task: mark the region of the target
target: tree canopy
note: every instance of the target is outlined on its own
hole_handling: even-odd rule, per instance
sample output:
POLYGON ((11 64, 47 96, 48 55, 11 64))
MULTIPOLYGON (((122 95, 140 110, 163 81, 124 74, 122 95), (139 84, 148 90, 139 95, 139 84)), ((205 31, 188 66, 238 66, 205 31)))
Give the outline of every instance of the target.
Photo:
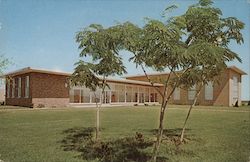
MULTIPOLYGON (((197 84, 202 83, 202 85, 214 80, 227 66, 227 62, 234 60, 241 61, 240 57, 234 52, 229 49, 229 43, 234 41, 238 44, 244 43, 241 31, 244 27, 244 23, 233 17, 224 18, 220 9, 213 6, 213 0, 201 0, 197 3, 190 6, 185 13, 179 16, 167 17, 167 21, 163 22, 159 20, 151 19, 146 19, 146 23, 143 27, 139 27, 135 24, 128 22, 118 24, 104 29, 101 25, 93 24, 78 33, 76 39, 77 43, 79 43, 80 57, 87 56, 91 56, 92 62, 85 62, 81 60, 76 64, 76 68, 73 77, 76 77, 75 82, 82 83, 88 87, 95 85, 100 82, 98 75, 103 76, 103 80, 110 75, 121 75, 127 72, 118 51, 124 49, 133 53, 133 57, 129 58, 138 66, 141 66, 146 76, 145 67, 152 68, 157 71, 161 71, 170 70, 169 74, 164 80, 164 88, 162 92, 157 89, 162 99, 160 111, 160 120, 156 143, 154 149, 154 160, 155 162, 163 131, 163 124, 164 114, 170 99, 176 87, 190 88, 197 84), (171 87, 171 92, 167 93, 167 87, 171 87), (80 79, 81 77, 88 79, 80 79)), ((166 11, 172 10, 178 8, 175 6, 166 7, 166 11)), ((155 84, 147 77, 153 88, 155 84)))

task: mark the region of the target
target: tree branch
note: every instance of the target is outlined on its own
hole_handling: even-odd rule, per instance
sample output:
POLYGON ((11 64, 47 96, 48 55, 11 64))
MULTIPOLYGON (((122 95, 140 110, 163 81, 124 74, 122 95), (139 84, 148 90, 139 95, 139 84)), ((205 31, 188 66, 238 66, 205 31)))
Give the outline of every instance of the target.
POLYGON ((140 64, 143 71, 146 77, 150 83, 152 87, 154 87, 159 94, 163 97, 164 95, 163 94, 158 87, 154 86, 154 82, 152 81, 151 80, 148 75, 143 65, 141 64, 140 64))

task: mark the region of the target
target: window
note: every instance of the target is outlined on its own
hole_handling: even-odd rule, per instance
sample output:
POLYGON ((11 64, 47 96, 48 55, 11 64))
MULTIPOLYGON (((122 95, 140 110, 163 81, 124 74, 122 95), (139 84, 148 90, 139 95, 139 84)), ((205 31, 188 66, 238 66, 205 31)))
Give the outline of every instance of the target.
POLYGON ((29 96, 29 76, 26 76, 25 89, 25 98, 28 98, 29 96))
POLYGON ((145 91, 145 102, 149 102, 149 88, 146 88, 145 91))
POLYGON ((180 100, 180 88, 178 86, 174 91, 174 100, 180 100))
POLYGON ((196 92, 196 85, 192 86, 188 91, 188 100, 194 100, 196 92))
POLYGON ((213 85, 211 81, 209 82, 205 85, 205 100, 213 100, 213 85))
POLYGON ((15 96, 15 79, 13 79, 12 82, 12 98, 16 97, 15 96))
POLYGON ((238 78, 234 76, 233 79, 233 87, 232 91, 234 91, 232 93, 234 101, 235 100, 239 99, 238 98, 238 78))
POLYGON ((150 102, 157 102, 158 101, 157 98, 157 93, 154 93, 157 91, 153 89, 155 88, 151 88, 150 91, 150 102))
POLYGON ((91 96, 90 89, 89 89, 85 87, 84 87, 82 91, 81 92, 81 99, 82 99, 81 103, 91 103, 91 96))
POLYGON ((72 89, 70 89, 69 93, 70 103, 74 103, 74 90, 72 89))
POLYGON ((10 82, 11 81, 7 80, 7 98, 10 98, 10 82))
POLYGON ((18 98, 22 97, 21 96, 21 77, 19 77, 18 80, 18 90, 17 88, 18 92, 18 98))
POLYGON ((126 102, 132 102, 133 95, 132 91, 132 87, 131 86, 127 86, 126 89, 126 102))

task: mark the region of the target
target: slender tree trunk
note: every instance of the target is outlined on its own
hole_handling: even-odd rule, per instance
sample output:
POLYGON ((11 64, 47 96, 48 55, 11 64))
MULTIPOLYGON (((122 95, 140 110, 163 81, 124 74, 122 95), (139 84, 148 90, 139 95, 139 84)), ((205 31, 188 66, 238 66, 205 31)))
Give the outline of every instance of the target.
POLYGON ((100 117, 99 119, 100 114, 100 110, 99 106, 97 106, 96 115, 96 140, 100 139, 99 138, 99 133, 100 121, 100 117))
POLYGON ((203 86, 203 82, 200 87, 195 96, 193 103, 191 104, 187 115, 183 126, 180 138, 180 142, 183 142, 184 136, 185 131, 187 122, 191 113, 192 108, 194 107, 200 94, 202 88, 203 86))
POLYGON ((100 137, 99 133, 100 135, 100 109, 102 105, 103 101, 103 99, 105 99, 104 95, 106 83, 105 76, 103 77, 102 90, 100 100, 100 106, 98 106, 97 101, 97 96, 96 99, 96 103, 97 107, 96 114, 96 139, 97 141, 100 137))
MULTIPOLYGON (((175 72, 174 71, 173 68, 170 68, 171 70, 166 81, 164 89, 164 93, 161 92, 158 88, 154 86, 154 84, 151 80, 149 76, 147 74, 145 69, 143 65, 141 65, 141 67, 145 75, 152 87, 154 87, 157 92, 162 96, 162 103, 161 107, 159 124, 157 136, 157 139, 154 145, 153 152, 152 160, 155 162, 156 162, 159 148, 160 148, 160 144, 162 139, 163 131, 163 123, 165 111, 167 108, 167 106, 168 102, 172 95, 174 91, 177 86, 178 82, 176 82, 172 90, 168 96, 169 97, 166 97, 167 87, 170 77, 171 73, 175 72)), ((188 71, 190 69, 188 68, 184 70, 184 72, 180 75, 182 75, 188 71)), ((180 76, 176 76, 179 78, 180 78, 180 76)))
POLYGON ((164 129, 163 127, 163 123, 165 112, 167 105, 167 101, 164 101, 161 107, 160 116, 158 131, 157 136, 156 142, 155 142, 153 150, 153 161, 156 162, 157 158, 158 151, 160 147, 160 144, 161 142, 164 129))
POLYGON ((99 138, 99 131, 100 123, 99 120, 100 122, 99 115, 99 110, 100 112, 97 100, 97 97, 95 93, 94 92, 95 97, 96 109, 96 140, 100 139, 99 138))
POLYGON ((167 98, 168 99, 165 99, 166 91, 165 89, 163 100, 163 102, 161 106, 160 117, 158 130, 157 139, 154 146, 153 151, 153 156, 152 160, 155 162, 157 161, 158 152, 159 150, 162 139, 163 131, 164 131, 163 124, 164 119, 165 111, 167 108, 168 102, 172 95, 177 85, 176 83, 175 85, 167 98))

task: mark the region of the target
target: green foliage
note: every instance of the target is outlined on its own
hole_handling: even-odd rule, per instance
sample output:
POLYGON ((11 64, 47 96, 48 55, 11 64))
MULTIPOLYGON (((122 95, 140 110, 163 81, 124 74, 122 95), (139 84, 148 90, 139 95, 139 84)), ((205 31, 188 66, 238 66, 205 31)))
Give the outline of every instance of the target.
POLYGON ((121 39, 119 33, 117 32, 117 28, 112 28, 104 29, 101 25, 97 24, 91 24, 90 26, 77 33, 76 38, 76 42, 80 44, 78 48, 82 51, 80 53, 80 57, 86 58, 87 55, 93 60, 90 62, 86 62, 81 60, 75 64, 76 66, 75 70, 71 78, 73 84, 83 85, 89 88, 94 91, 99 87, 103 88, 107 85, 105 80, 107 76, 114 75, 121 75, 126 73, 125 66, 123 65, 122 58, 120 57, 118 52, 121 48, 121 39), (102 76, 102 79, 99 79, 98 76, 102 76))
POLYGON ((199 0, 199 5, 204 6, 208 6, 213 4, 212 0, 199 0))
POLYGON ((75 63, 76 67, 70 79, 70 81, 73 86, 75 85, 84 86, 89 88, 93 91, 95 91, 98 86, 100 86, 100 80, 93 72, 93 68, 96 68, 92 65, 94 64, 86 63, 85 62, 80 60, 76 64, 75 63))
POLYGON ((240 63, 241 61, 239 56, 228 48, 228 44, 229 44, 231 40, 235 40, 239 44, 243 43, 243 38, 241 32, 245 24, 233 17, 223 18, 221 10, 212 6, 213 2, 210 0, 200 0, 198 4, 189 7, 187 11, 183 15, 173 18, 169 22, 184 32, 187 37, 186 39, 183 39, 186 45, 185 53, 186 65, 190 67, 186 73, 180 79, 180 85, 187 88, 191 87, 195 84, 198 84, 202 82, 205 84, 209 81, 214 81, 219 74, 227 67, 227 62, 237 59, 240 63))
POLYGON ((0 55, 0 74, 3 74, 3 70, 5 70, 7 66, 11 63, 9 59, 6 58, 2 55, 0 55))

